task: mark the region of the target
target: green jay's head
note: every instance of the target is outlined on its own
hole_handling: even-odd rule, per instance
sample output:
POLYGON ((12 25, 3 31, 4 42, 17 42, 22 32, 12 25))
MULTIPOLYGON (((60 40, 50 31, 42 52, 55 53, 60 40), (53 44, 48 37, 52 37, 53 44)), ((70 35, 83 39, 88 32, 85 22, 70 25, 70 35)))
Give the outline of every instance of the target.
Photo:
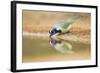
POLYGON ((50 36, 54 35, 58 33, 62 33, 61 32, 60 28, 59 30, 56 28, 54 28, 49 31, 50 36))

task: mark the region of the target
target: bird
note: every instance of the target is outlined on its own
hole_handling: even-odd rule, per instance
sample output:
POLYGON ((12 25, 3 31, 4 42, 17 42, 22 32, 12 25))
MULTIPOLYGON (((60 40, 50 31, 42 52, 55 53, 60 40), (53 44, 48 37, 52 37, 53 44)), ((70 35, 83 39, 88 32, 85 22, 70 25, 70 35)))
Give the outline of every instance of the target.
POLYGON ((72 16, 67 19, 63 20, 62 20, 54 24, 54 25, 49 32, 50 36, 57 35, 63 33, 69 32, 69 31, 71 28, 73 23, 81 17, 79 16, 72 16))

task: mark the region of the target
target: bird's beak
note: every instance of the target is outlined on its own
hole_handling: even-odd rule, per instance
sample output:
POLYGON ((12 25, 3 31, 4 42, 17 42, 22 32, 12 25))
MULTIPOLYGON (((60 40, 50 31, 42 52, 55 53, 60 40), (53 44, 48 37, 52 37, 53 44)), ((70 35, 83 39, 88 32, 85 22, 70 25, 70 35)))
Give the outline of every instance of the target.
POLYGON ((50 38, 52 35, 50 31, 49 32, 50 36, 49 34, 50 38))

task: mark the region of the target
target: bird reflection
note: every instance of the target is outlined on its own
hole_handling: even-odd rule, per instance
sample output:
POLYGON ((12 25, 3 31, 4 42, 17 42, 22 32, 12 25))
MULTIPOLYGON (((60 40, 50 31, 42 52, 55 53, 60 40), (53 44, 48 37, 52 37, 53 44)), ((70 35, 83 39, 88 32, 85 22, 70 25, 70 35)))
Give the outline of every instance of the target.
POLYGON ((73 54, 74 53, 72 49, 72 45, 70 43, 57 38, 50 38, 50 42, 51 46, 55 48, 55 49, 61 53, 68 54, 73 54))

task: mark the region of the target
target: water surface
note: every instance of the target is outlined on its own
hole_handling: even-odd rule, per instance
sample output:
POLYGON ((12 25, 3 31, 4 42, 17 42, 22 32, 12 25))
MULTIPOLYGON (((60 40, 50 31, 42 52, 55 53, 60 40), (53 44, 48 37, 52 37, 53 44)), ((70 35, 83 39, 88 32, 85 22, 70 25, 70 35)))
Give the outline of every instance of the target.
POLYGON ((23 36, 23 42, 22 55, 22 59, 23 63, 37 62, 41 62, 54 61, 62 61, 77 60, 85 60, 90 59, 90 44, 80 43, 81 42, 66 41, 58 39, 56 39, 45 37, 37 36, 39 37, 35 36, 23 36))

